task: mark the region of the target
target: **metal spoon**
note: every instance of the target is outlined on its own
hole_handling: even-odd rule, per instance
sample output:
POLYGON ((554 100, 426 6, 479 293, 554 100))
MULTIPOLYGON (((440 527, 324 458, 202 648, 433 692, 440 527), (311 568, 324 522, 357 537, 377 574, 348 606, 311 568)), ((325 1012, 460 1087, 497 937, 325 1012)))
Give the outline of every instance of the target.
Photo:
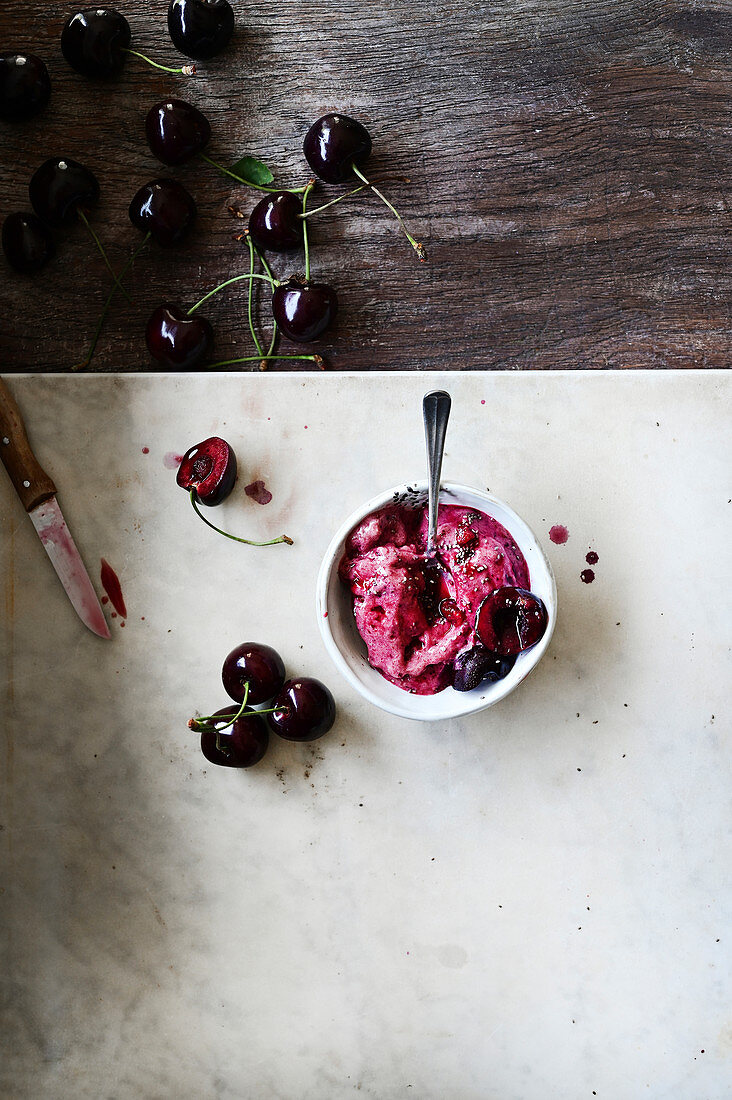
POLYGON ((427 393, 423 398, 423 414, 429 474, 428 505, 428 538, 426 550, 427 555, 434 555, 435 549, 441 469, 448 421, 451 407, 451 398, 447 392, 438 390, 427 393))

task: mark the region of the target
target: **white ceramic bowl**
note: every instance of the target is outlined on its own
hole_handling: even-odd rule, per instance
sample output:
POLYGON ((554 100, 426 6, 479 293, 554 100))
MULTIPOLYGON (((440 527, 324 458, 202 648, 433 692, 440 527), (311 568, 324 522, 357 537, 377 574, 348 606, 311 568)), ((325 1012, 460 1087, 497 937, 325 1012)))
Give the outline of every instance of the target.
POLYGON ((357 630, 349 590, 339 579, 338 568, 348 535, 363 518, 392 501, 395 495, 404 493, 411 489, 426 495, 426 483, 418 482, 409 487, 403 485, 384 491, 369 501, 347 518, 334 536, 324 556, 317 581, 316 606, 319 625, 326 649, 340 672, 370 702, 395 715, 416 720, 435 721, 470 714, 487 708, 511 693, 537 664, 549 646, 556 620, 557 600, 555 580, 549 563, 534 534, 524 521, 503 502, 486 492, 453 483, 442 483, 439 502, 467 506, 490 515, 507 528, 525 557, 530 570, 531 590, 543 600, 548 614, 548 624, 544 636, 534 647, 520 654, 508 676, 496 683, 485 683, 471 692, 457 692, 451 686, 432 696, 414 695, 392 684, 368 664, 366 647, 357 630))

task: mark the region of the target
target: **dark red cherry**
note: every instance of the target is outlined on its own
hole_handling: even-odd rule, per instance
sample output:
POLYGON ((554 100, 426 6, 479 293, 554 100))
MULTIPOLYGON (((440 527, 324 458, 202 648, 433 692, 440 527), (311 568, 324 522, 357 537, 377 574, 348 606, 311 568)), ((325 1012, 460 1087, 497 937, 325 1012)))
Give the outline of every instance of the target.
POLYGON ((47 225, 58 226, 76 221, 79 207, 86 211, 98 203, 100 192, 99 183, 91 171, 79 163, 67 158, 51 158, 43 163, 32 176, 29 186, 29 195, 34 211, 47 225))
POLYGON ((40 112, 47 105, 51 92, 51 84, 46 65, 40 57, 30 54, 2 54, 0 58, 0 118, 6 121, 22 121, 40 112))
POLYGON ((190 448, 182 458, 176 477, 177 484, 188 491, 195 488, 197 500, 201 503, 210 506, 218 505, 229 495, 233 488, 237 477, 237 461, 233 450, 224 439, 215 436, 207 439, 190 448))
POLYGON ((65 23, 61 36, 61 50, 69 65, 84 76, 101 79, 110 78, 118 74, 126 59, 131 40, 130 26, 125 17, 116 10, 107 8, 92 8, 75 12, 65 23))
POLYGON ((256 205, 251 212, 248 225, 251 239, 259 249, 271 251, 288 251, 299 248, 303 242, 303 234, 302 203, 299 197, 290 191, 282 191, 265 196, 256 205))
POLYGON ((213 57, 222 51, 231 39, 234 27, 234 12, 227 0, 171 0, 168 10, 168 28, 171 39, 177 50, 192 59, 203 60, 213 57))
POLYGON ((318 679, 304 677, 287 681, 272 703, 274 711, 266 716, 271 729, 284 739, 294 741, 303 742, 315 740, 329 731, 335 720, 336 709, 333 697, 328 688, 318 679))
POLYGON ((195 200, 181 183, 171 178, 160 178, 150 182, 139 189, 130 203, 129 214, 132 225, 144 232, 149 232, 155 242, 164 247, 169 247, 179 244, 189 233, 196 218, 197 210, 195 200))
POLYGON ((49 230, 35 214, 22 212, 9 214, 2 226, 2 248, 9 263, 18 271, 27 274, 35 272, 42 268, 55 253, 55 246, 53 238, 49 230))
POLYGON ((329 113, 317 120, 310 128, 304 140, 303 150, 306 159, 313 172, 324 181, 331 183, 340 183, 350 178, 353 174, 352 167, 354 163, 360 168, 370 156, 372 145, 370 135, 363 125, 351 117, 335 113, 329 113))
POLYGON ((472 690, 485 681, 496 682, 506 677, 515 664, 516 656, 500 656, 488 650, 483 646, 477 645, 458 654, 453 661, 453 674, 452 685, 455 690, 463 692, 472 690))
POLYGON ((265 756, 269 742, 269 731, 263 718, 254 711, 248 709, 228 728, 221 730, 235 713, 235 709, 230 706, 214 713, 213 718, 219 718, 219 722, 210 722, 214 728, 201 731, 201 749, 206 759, 215 764, 227 767, 247 768, 256 764, 265 756))
POLYGON ((337 312, 338 302, 335 290, 328 285, 303 280, 293 277, 276 288, 272 297, 272 315, 283 333, 290 339, 297 342, 313 342, 332 324, 337 312))
POLYGON ((285 666, 280 656, 273 648, 263 644, 245 642, 233 649, 225 659, 222 670, 223 685, 228 695, 234 700, 241 703, 244 697, 245 684, 249 684, 248 703, 259 704, 267 702, 280 692, 285 682, 285 666))
POLYGON ((214 338, 212 327, 206 319, 197 315, 189 316, 183 308, 174 304, 164 304, 156 309, 151 315, 146 325, 146 343, 151 356, 164 366, 174 370, 188 370, 197 365, 211 350, 214 338))
POLYGON ((180 99, 168 99, 155 104, 147 113, 145 125, 146 136, 150 149, 159 160, 168 165, 179 165, 189 160, 208 145, 211 135, 211 127, 205 115, 194 106, 180 99))
POLYGON ((548 620, 547 612, 542 600, 529 591, 511 586, 496 589, 480 605, 477 616, 476 631, 480 640, 487 649, 504 656, 514 655, 535 645, 545 633, 548 620))

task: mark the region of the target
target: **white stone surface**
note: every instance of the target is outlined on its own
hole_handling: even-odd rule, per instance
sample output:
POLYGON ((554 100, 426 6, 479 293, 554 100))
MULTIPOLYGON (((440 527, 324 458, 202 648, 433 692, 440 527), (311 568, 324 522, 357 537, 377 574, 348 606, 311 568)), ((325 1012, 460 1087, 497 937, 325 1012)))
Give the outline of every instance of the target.
POLYGON ((716 1100, 730 1095, 730 515, 730 374, 620 374, 99 376, 11 378, 38 456, 58 483, 60 503, 96 584, 103 555, 119 574, 130 618, 111 621, 113 642, 95 639, 77 620, 4 473, 0 473, 2 823, 0 1094, 4 1097, 109 1100, 326 1100, 357 1096, 435 1100, 716 1100), (503 703, 466 721, 422 726, 370 709, 328 664, 314 617, 313 588, 321 555, 340 519, 384 486, 423 475, 421 395, 437 385, 450 389, 454 403, 443 475, 497 492, 543 537, 559 584, 559 622, 549 653, 531 678, 503 703), (219 678, 223 656, 241 640, 263 640, 279 648, 290 670, 327 679, 339 700, 338 726, 311 747, 277 742, 252 771, 221 771, 205 762, 185 722, 193 712, 226 704, 219 678), (163 458, 213 433, 224 434, 238 453, 242 478, 217 519, 251 537, 289 533, 296 544, 256 550, 222 540, 198 521, 163 458), (264 479, 274 498, 263 508, 243 493, 254 478, 264 479), (579 580, 589 548, 599 553, 594 584, 579 580), (553 523, 570 528, 566 546, 548 542, 553 523))

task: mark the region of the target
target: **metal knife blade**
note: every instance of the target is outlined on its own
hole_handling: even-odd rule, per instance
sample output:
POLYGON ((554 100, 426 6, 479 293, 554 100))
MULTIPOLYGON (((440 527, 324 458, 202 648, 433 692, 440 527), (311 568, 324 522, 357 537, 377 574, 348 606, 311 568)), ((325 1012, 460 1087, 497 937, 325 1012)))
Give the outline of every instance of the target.
POLYGON ((111 635, 96 593, 55 497, 51 497, 31 510, 28 515, 72 604, 80 618, 88 628, 100 637, 110 639, 111 635))
POLYGON ((14 398, 0 377, 0 458, 24 507, 28 513, 71 602, 84 624, 98 636, 107 639, 111 637, 102 609, 87 572, 66 524, 56 499, 56 486, 37 461, 28 441, 22 416, 14 398))

